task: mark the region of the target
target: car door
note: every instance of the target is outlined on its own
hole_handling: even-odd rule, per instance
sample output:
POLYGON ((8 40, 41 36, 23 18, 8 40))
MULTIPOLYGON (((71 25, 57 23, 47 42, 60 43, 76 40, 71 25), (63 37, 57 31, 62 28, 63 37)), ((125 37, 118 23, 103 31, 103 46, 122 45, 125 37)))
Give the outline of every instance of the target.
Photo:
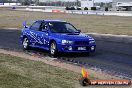
POLYGON ((42 22, 41 21, 37 21, 33 23, 30 27, 30 32, 29 33, 31 46, 36 47, 40 47, 40 45, 43 45, 43 41, 41 39, 41 32, 43 31, 40 31, 40 27, 42 22))
POLYGON ((32 39, 31 43, 32 41, 32 46, 46 49, 47 51, 48 49, 49 39, 48 32, 48 28, 46 26, 45 22, 39 21, 37 22, 35 22, 30 28, 31 32, 30 30, 31 41, 32 39))
POLYGON ((48 25, 44 22, 42 22, 40 28, 39 32, 40 31, 39 35, 41 36, 40 40, 44 42, 43 43, 41 46, 46 49, 48 50, 49 46, 49 34, 48 25))

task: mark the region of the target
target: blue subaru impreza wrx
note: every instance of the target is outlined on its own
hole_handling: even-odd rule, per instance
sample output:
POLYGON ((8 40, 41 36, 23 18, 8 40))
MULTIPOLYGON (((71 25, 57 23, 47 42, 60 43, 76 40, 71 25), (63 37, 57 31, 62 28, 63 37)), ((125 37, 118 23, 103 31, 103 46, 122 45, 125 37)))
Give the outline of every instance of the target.
POLYGON ((29 49, 29 47, 35 48, 39 48, 44 49, 49 51, 49 52, 52 56, 56 56, 59 52, 76 52, 80 53, 85 52, 89 54, 91 52, 95 52, 95 46, 96 48, 95 40, 91 37, 85 34, 81 33, 81 31, 76 29, 73 25, 69 23, 64 21, 54 20, 37 20, 29 26, 27 27, 24 23, 24 28, 22 29, 22 33, 20 38, 24 49, 29 49))

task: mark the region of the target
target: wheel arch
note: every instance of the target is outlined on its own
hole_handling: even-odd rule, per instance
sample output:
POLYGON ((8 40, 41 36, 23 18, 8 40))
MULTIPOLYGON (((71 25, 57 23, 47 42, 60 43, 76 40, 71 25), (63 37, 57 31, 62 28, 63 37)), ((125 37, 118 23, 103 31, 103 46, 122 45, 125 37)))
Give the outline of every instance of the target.
POLYGON ((29 38, 25 35, 23 35, 22 40, 25 38, 29 38))

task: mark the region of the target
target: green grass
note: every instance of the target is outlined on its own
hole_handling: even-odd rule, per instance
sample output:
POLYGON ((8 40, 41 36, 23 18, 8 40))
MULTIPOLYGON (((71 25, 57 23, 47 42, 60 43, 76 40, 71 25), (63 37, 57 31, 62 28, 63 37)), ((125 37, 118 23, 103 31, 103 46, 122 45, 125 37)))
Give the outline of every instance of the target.
POLYGON ((78 81, 77 80, 73 80, 79 78, 81 75, 77 73, 63 69, 55 67, 45 64, 42 62, 38 61, 34 61, 23 59, 21 58, 8 55, 0 54, 0 88, 76 88, 75 85, 79 85, 78 81))
MULTIPOLYGON (((63 69, 56 67, 51 66, 39 61, 35 61, 27 60, 22 58, 16 57, 10 55, 0 54, 0 88, 84 88, 79 83, 77 79, 81 77, 81 75, 77 73, 63 69)), ((96 86, 95 85, 86 87, 87 88, 121 88, 131 88, 131 86, 96 86)), ((90 79, 96 79, 94 78, 90 76, 90 79)))
POLYGON ((64 20, 69 22, 73 24, 79 29, 80 29, 84 32, 92 32, 96 33, 111 34, 119 34, 132 35, 132 17, 128 17, 112 16, 103 16, 89 15, 85 15, 71 14, 55 13, 51 13, 35 12, 13 11, 4 9, 0 11, 0 28, 4 28, 15 27, 21 28, 22 27, 22 23, 26 20, 30 20, 45 19, 55 19, 64 20))

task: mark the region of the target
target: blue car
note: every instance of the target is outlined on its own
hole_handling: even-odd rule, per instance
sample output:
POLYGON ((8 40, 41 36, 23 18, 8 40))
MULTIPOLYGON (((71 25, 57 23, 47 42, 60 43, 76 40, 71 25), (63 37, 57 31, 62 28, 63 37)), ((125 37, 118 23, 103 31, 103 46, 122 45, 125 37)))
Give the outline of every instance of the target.
POLYGON ((44 49, 49 51, 49 52, 52 56, 56 56, 58 53, 63 52, 74 52, 81 53, 85 52, 89 54, 91 52, 95 52, 95 46, 96 48, 95 40, 91 37, 85 34, 81 33, 81 31, 77 29, 71 24, 67 22, 58 20, 38 20, 34 22, 29 26, 27 26, 25 22, 24 27, 22 30, 21 36, 20 38, 24 49, 35 48, 39 48, 44 49))

